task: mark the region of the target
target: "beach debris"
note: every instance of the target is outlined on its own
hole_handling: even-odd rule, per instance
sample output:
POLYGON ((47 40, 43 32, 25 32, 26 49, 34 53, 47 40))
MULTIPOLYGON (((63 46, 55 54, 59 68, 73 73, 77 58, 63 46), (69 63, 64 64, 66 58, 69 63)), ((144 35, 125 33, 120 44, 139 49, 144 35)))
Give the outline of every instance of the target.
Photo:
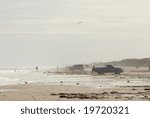
POLYGON ((28 82, 23 82, 26 84, 28 84, 28 82))
POLYGON ((119 96, 117 97, 114 98, 116 99, 120 99, 122 97, 119 96))
POLYGON ((33 96, 32 95, 32 99, 36 100, 37 99, 33 96))
POLYGON ((113 94, 118 94, 118 92, 116 91, 113 91, 109 93, 113 94))
POLYGON ((109 93, 107 92, 104 92, 100 94, 105 95, 109 93))
POLYGON ((104 95, 103 97, 100 97, 100 99, 105 99, 104 95))
POLYGON ((79 85, 78 81, 76 84, 77 85, 79 85))
POLYGON ((63 82, 64 81, 60 81, 61 85, 63 82))
POLYGON ((109 95, 110 96, 113 98, 110 100, 117 100, 121 99, 128 100, 134 100, 134 96, 138 96, 140 97, 140 99, 150 100, 149 95, 146 95, 146 92, 135 92, 137 93, 129 92, 124 92, 126 93, 122 92, 112 91, 109 93, 110 92, 105 92, 105 91, 101 93, 59 93, 55 94, 55 93, 50 94, 50 95, 55 96, 57 96, 62 99, 74 99, 89 100, 98 100, 96 99, 104 100, 109 99, 109 95), (142 97, 139 96, 141 96, 142 94, 142 97))
POLYGON ((63 81, 60 81, 60 85, 64 84, 63 83, 63 81))
POLYGON ((1 96, 5 97, 6 96, 4 92, 0 92, 1 94, 1 96))
POLYGON ((150 90, 150 88, 146 88, 143 90, 148 90, 146 91, 150 90))
POLYGON ((146 95, 143 97, 148 98, 148 96, 146 95))
POLYGON ((72 99, 76 98, 77 99, 99 99, 99 94, 95 94, 93 93, 89 94, 79 93, 61 93, 57 94, 50 94, 52 95, 56 95, 57 97, 57 95, 61 98, 72 99))

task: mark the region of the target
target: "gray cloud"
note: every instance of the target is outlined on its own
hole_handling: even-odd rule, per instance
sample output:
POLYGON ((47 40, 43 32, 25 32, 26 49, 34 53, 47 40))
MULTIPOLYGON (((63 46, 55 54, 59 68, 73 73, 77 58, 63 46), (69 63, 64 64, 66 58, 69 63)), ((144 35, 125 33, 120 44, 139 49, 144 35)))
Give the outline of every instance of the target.
POLYGON ((62 0, 0 0, 0 61, 0 66, 24 66, 45 65, 62 65, 76 63, 86 63, 96 61, 104 61, 119 60, 125 58, 130 58, 135 57, 139 58, 148 57, 150 53, 149 41, 150 37, 149 33, 150 27, 150 6, 149 8, 150 2, 147 0, 133 0, 135 1, 127 0, 62 0))

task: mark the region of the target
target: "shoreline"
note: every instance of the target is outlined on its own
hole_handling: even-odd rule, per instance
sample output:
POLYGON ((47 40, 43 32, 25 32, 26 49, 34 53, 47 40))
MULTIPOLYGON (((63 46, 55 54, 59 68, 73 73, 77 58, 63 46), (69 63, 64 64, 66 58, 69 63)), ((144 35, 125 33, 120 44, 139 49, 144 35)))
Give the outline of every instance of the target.
MULTIPOLYGON (((91 77, 86 79, 79 76, 79 78, 69 77, 63 76, 62 78, 58 77, 57 76, 52 79, 50 75, 45 75, 42 73, 30 73, 34 75, 31 75, 27 73, 27 75, 21 74, 21 77, 23 76, 27 77, 20 83, 16 84, 3 85, 0 85, 0 101, 80 101, 84 100, 89 101, 138 101, 150 101, 150 73, 148 72, 125 72, 125 73, 118 75, 107 74, 96 76, 91 77), (38 78, 39 82, 35 81, 35 83, 31 83, 30 80, 33 78, 38 78), (58 84, 54 84, 50 82, 52 81, 57 83, 58 84), (64 77, 68 81, 63 81, 65 80, 64 77), (57 78, 57 80, 53 81, 53 80, 57 78), (73 79, 75 81, 69 81, 73 79), (51 80, 51 81, 46 81, 44 80, 51 80), (46 78, 42 80, 41 78, 46 78), (88 86, 92 84, 93 86, 88 86), (87 82, 86 84, 84 83, 87 82)), ((10 79, 11 81, 11 75, 10 77, 9 81, 10 79)), ((15 79, 20 76, 17 76, 15 79)))

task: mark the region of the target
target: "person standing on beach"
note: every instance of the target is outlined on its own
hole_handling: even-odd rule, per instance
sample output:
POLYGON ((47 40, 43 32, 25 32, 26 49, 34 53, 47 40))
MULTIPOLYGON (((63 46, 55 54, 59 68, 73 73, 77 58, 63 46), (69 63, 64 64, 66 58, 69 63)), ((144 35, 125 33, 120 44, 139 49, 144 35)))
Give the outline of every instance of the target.
POLYGON ((92 73, 92 75, 95 70, 95 66, 93 64, 92 73))
POLYGON ((38 66, 36 66, 36 73, 38 70, 38 66))

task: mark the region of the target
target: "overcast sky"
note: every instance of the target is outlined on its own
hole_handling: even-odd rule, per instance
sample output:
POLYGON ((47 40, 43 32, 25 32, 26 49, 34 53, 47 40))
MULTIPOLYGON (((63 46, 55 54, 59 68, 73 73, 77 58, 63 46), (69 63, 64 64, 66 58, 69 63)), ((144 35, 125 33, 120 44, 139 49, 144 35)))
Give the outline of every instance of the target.
POLYGON ((37 65, 44 66, 48 66, 63 65, 83 63, 100 62, 119 60, 126 58, 141 58, 150 57, 150 0, 0 0, 0 67, 33 66, 37 65))

